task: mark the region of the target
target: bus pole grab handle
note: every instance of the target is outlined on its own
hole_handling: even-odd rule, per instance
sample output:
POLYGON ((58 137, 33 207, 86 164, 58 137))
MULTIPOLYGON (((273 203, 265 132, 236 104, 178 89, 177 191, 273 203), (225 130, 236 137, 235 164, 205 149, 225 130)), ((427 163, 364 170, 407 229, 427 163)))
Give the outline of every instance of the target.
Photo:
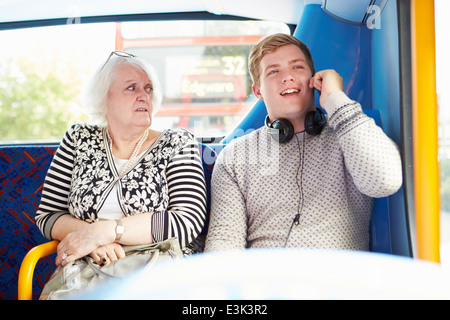
POLYGON ((39 245, 33 248, 27 253, 22 262, 19 273, 18 282, 18 300, 32 300, 32 294, 33 276, 35 267, 39 259, 43 257, 47 256, 56 252, 59 241, 55 240, 39 245))
POLYGON ((435 39, 434 1, 411 0, 411 29, 413 106, 414 180, 416 232, 418 255, 419 259, 436 262, 440 262, 439 243, 439 178, 438 155, 438 134, 436 84, 435 39))

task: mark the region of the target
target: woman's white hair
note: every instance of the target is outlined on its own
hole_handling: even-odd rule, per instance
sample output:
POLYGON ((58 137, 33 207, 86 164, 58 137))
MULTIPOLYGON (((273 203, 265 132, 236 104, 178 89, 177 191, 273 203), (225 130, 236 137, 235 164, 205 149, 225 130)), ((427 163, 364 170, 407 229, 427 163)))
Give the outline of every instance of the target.
POLYGON ((101 127, 107 127, 107 120, 106 115, 107 107, 106 103, 109 90, 112 83, 114 74, 119 65, 128 65, 141 70, 147 74, 152 84, 152 104, 153 106, 152 115, 154 115, 161 104, 162 100, 162 96, 160 84, 155 71, 151 64, 139 57, 133 56, 125 56, 112 54, 104 64, 102 64, 92 76, 85 89, 83 96, 83 101, 92 122, 101 127))

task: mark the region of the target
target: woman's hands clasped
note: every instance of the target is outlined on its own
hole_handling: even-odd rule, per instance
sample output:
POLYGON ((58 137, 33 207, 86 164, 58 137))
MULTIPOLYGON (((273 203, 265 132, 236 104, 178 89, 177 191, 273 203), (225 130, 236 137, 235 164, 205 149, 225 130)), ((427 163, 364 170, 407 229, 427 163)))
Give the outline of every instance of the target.
POLYGON ((57 248, 57 256, 55 261, 56 265, 64 266, 70 262, 87 255, 90 255, 98 264, 106 264, 110 262, 121 258, 125 256, 124 250, 120 244, 114 242, 115 236, 115 221, 101 221, 90 224, 83 228, 68 234, 64 238, 59 244, 57 248))
POLYGON ((123 248, 120 244, 116 243, 111 243, 111 244, 100 247, 90 253, 90 256, 94 259, 96 263, 101 265, 102 264, 106 265, 111 262, 125 257, 125 253, 123 248))

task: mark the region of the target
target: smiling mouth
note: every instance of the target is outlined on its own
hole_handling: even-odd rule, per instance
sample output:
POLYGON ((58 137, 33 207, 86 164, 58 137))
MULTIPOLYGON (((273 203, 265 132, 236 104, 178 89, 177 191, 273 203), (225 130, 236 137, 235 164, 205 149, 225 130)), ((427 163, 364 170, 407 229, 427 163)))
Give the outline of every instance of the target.
POLYGON ((281 93, 282 96, 287 95, 285 94, 298 93, 301 91, 298 89, 288 89, 282 92, 281 93))

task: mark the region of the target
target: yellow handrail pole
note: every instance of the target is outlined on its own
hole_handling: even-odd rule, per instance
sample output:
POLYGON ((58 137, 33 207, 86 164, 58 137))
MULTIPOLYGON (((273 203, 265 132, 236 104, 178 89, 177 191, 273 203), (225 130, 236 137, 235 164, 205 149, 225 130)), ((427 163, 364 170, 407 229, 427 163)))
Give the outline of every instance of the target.
POLYGON ((36 264, 40 258, 44 257, 51 254, 55 253, 59 241, 54 240, 49 242, 42 244, 31 249, 26 255, 23 260, 19 271, 18 284, 18 300, 32 300, 32 289, 33 275, 36 264))
POLYGON ((411 29, 413 112, 413 131, 414 187, 417 251, 418 258, 435 262, 440 262, 439 245, 439 215, 440 211, 439 200, 439 177, 438 154, 436 76, 435 41, 434 0, 411 0, 411 29))

